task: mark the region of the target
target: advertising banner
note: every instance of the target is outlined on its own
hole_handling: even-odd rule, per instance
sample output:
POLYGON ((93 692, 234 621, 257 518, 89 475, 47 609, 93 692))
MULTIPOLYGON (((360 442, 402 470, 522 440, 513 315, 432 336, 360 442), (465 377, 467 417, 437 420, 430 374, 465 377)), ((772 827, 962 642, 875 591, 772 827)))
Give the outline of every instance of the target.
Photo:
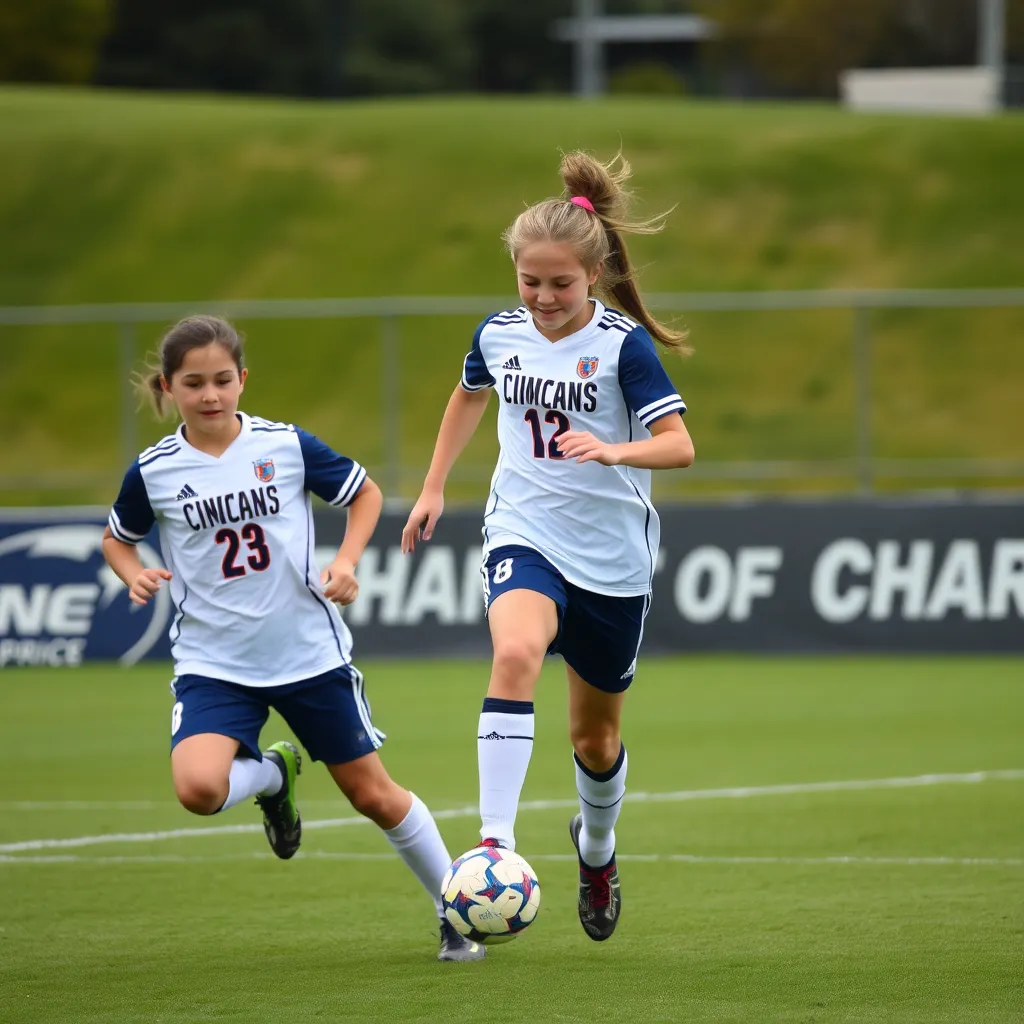
MULTIPOLYGON (((701 651, 798 652, 1024 652, 1024 500, 1010 501, 771 501, 668 508, 662 511, 662 546, 654 581, 654 601, 644 629, 645 653, 701 651)), ((134 661, 171 656, 167 636, 174 610, 166 586, 146 609, 134 607, 101 556, 104 510, 9 510, 0 520, 0 665, 75 665, 87 660, 134 661)), ((360 597, 343 613, 355 636, 355 657, 487 655, 489 644, 482 603, 480 513, 458 510, 442 517, 433 540, 409 557, 399 547, 404 514, 385 514, 359 566, 360 597)), ((315 512, 318 563, 329 563, 344 532, 345 516, 323 506, 315 512)), ((160 565, 159 544, 155 532, 139 546, 144 565, 160 565)))
MULTIPOLYGON (((170 594, 165 586, 145 608, 131 604, 125 587, 103 560, 101 545, 107 513, 98 509, 8 510, 0 520, 0 668, 21 665, 72 666, 87 660, 111 660, 131 664, 145 657, 170 658, 169 630, 173 609, 170 594)), ((137 547, 146 567, 162 565, 156 531, 137 547)))
MULTIPOLYGON (((846 651, 1024 651, 1024 501, 770 501, 667 508, 662 511, 662 545, 654 582, 654 600, 645 625, 643 649, 650 654, 692 651, 809 652, 846 651)), ((359 568, 360 598, 346 613, 360 653, 488 653, 480 576, 480 515, 463 512, 442 517, 433 540, 412 558, 402 557, 398 543, 405 516, 385 516, 359 568)), ((318 544, 339 541, 344 522, 330 511, 317 518, 318 544)))

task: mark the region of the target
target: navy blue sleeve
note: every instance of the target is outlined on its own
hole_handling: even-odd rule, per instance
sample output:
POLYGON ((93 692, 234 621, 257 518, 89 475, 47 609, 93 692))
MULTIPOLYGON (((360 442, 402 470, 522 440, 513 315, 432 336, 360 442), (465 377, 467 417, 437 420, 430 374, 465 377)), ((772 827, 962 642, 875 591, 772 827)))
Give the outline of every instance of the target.
POLYGON ((469 352, 465 358, 461 383, 463 388, 468 391, 475 391, 494 386, 496 382, 488 369, 480 347, 480 340, 483 328, 489 322, 490 317, 481 323, 475 331, 471 348, 469 352))
POLYGON ((686 405, 679 395, 659 359, 651 336, 644 328, 638 326, 631 331, 624 341, 620 350, 618 370, 619 384, 627 404, 645 427, 662 417, 674 412, 685 413, 686 405))
POLYGON ((149 532, 156 520, 137 459, 129 468, 124 477, 120 492, 111 510, 108 520, 110 530, 114 537, 124 543, 134 545, 140 542, 149 532))
POLYGON ((333 506, 347 506, 355 498, 367 476, 366 471, 362 466, 345 456, 339 454, 314 435, 296 427, 305 469, 304 487, 333 506))

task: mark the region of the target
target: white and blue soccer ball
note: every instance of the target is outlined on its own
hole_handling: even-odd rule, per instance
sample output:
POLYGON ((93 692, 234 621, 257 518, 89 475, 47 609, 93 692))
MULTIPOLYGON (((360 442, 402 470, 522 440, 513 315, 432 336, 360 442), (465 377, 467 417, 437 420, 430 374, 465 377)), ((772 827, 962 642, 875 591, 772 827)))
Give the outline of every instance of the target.
POLYGON ((522 857, 511 851, 499 848, 477 847, 455 859, 444 878, 441 892, 445 917, 459 933, 477 942, 492 944, 512 940, 535 920, 540 905, 540 886, 535 872, 522 857))

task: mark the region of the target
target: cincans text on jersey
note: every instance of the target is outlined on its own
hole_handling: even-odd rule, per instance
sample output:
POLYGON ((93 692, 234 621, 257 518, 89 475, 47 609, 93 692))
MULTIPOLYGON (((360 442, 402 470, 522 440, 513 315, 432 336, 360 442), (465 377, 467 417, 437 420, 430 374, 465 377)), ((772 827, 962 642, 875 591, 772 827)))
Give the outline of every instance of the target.
POLYGON ((185 518, 192 530, 197 532, 215 527, 278 514, 280 506, 276 485, 265 486, 185 503, 182 508, 185 518))
POLYGON ((567 412, 592 412, 596 410, 598 385, 595 381, 559 381, 521 374, 506 373, 503 382, 503 397, 506 403, 529 406, 535 406, 567 412))

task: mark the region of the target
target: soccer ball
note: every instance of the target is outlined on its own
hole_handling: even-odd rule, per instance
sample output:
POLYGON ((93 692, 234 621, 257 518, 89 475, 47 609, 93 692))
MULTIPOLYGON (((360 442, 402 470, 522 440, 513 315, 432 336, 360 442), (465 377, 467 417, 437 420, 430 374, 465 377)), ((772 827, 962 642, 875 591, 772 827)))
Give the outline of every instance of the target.
POLYGON ((478 942, 491 944, 508 941, 527 928, 537 915, 540 901, 540 887, 535 872, 522 857, 511 851, 499 848, 479 847, 467 852, 454 861, 444 877, 441 893, 446 918, 459 933, 478 942))

